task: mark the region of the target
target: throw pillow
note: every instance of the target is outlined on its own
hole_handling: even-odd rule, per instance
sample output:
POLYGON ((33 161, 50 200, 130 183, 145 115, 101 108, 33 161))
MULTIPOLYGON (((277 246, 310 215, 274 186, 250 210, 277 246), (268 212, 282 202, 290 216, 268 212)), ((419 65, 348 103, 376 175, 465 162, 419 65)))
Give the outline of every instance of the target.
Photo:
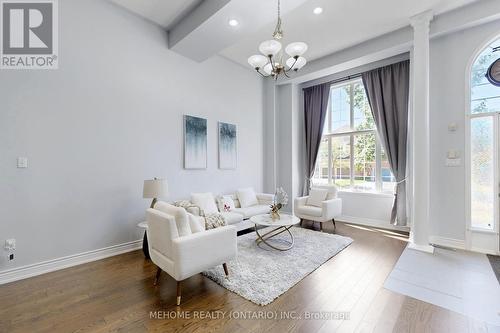
POLYGON ((254 188, 243 188, 245 189, 241 189, 237 190, 237 196, 239 200, 241 207, 244 208, 254 206, 259 204, 257 197, 253 189, 254 188))
POLYGON ((328 194, 328 189, 324 189, 312 188, 306 202, 307 205, 312 206, 320 207, 322 206, 322 202, 325 201, 326 198, 328 194))
POLYGON ((206 230, 213 229, 218 227, 225 226, 226 224, 224 217, 219 213, 210 213, 212 214, 207 214, 204 216, 205 220, 205 226, 206 230))
POLYGON ((191 196, 191 202, 202 210, 203 210, 204 214, 218 213, 218 211, 213 194, 210 192, 206 192, 208 193, 192 193, 191 196))
POLYGON ((187 212, 192 214, 196 216, 200 216, 202 212, 201 213, 201 208, 195 205, 189 201, 187 200, 181 200, 173 202, 174 207, 175 206, 184 208, 187 212))
POLYGON ((173 202, 173 205, 179 207, 186 209, 192 206, 193 205, 190 201, 186 200, 178 200, 173 202))
POLYGON ((188 213, 187 215, 188 215, 189 222, 191 229, 192 233, 195 233, 200 232, 205 230, 205 226, 204 222, 203 217, 193 215, 193 214, 188 213))
POLYGON ((234 209, 235 208, 235 204, 234 201, 231 196, 227 195, 223 195, 225 196, 220 196, 218 199, 218 204, 219 212, 228 212, 234 209))
POLYGON ((328 194, 326 198, 326 200, 329 200, 336 199, 338 195, 338 190, 336 186, 334 185, 329 185, 328 188, 328 194))

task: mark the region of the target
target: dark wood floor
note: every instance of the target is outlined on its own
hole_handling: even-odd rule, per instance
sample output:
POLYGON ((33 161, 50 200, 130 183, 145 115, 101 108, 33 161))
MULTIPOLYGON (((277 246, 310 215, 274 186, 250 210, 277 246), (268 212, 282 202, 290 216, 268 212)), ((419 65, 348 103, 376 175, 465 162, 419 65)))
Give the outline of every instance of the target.
MULTIPOLYGON (((398 234, 375 229, 337 223, 337 233, 355 239, 349 247, 327 262, 268 306, 258 306, 227 290, 199 274, 185 281, 183 287, 183 301, 180 307, 175 306, 176 283, 173 279, 163 273, 158 287, 152 287, 156 268, 151 262, 144 259, 140 251, 133 252, 24 280, 0 286, 0 332, 199 332, 378 332, 487 332, 485 324, 433 305, 394 293, 383 288, 383 283, 405 247, 406 238, 398 234), (229 311, 243 316, 250 311, 292 311, 296 314, 323 311, 344 311, 350 313, 349 320, 303 320, 229 319, 229 311), (190 314, 193 318, 196 311, 208 311, 215 317, 218 311, 226 311, 226 315, 220 318, 162 319, 150 319, 150 311, 160 311, 167 316, 190 314)), ((332 232, 331 226, 327 225, 324 232, 332 232)))

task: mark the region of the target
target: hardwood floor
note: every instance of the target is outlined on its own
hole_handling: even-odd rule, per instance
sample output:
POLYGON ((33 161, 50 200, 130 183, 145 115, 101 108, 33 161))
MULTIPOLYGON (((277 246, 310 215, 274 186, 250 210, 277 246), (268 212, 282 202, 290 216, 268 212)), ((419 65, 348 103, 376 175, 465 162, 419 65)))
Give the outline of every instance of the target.
MULTIPOLYGON (((158 287, 153 286, 157 266, 144 259, 141 250, 20 281, 0 286, 0 332, 234 332, 460 332, 487 332, 486 325, 464 316, 418 300, 391 292, 383 288, 383 283, 405 247, 406 238, 400 234, 345 224, 337 223, 336 233, 354 238, 354 242, 346 249, 320 267, 268 306, 258 306, 227 290, 199 274, 183 282, 182 306, 176 307, 176 282, 166 274, 161 274, 158 287), (330 311, 345 312, 350 316, 344 320, 330 320, 322 318, 296 320, 292 319, 243 319, 244 315, 257 314, 249 311, 260 311, 260 315, 305 315, 311 313, 320 316, 330 311), (150 318, 150 311, 158 311, 166 318, 158 319, 150 318), (192 318, 177 318, 189 314, 192 318), (213 318, 199 318, 201 314, 213 318)), ((333 226, 329 224, 324 227, 324 232, 332 232, 333 226)), ((304 227, 312 227, 305 221, 304 227)))

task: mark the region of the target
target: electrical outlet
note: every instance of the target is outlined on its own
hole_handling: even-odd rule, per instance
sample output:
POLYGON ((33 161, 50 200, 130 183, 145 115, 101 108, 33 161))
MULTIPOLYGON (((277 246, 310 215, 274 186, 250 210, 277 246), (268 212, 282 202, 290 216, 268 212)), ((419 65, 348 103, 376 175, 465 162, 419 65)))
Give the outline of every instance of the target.
POLYGON ((28 166, 28 159, 25 157, 18 157, 17 160, 17 168, 27 168, 28 166))
POLYGON ((7 239, 5 242, 5 247, 4 245, 5 250, 10 251, 14 251, 16 248, 16 240, 14 239, 7 239))

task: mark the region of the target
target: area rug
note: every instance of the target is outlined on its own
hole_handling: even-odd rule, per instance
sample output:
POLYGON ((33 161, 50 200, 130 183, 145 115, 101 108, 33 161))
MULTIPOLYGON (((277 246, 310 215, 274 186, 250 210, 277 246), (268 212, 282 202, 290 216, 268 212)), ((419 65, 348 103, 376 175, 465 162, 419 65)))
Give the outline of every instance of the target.
MULTIPOLYGON (((227 263, 229 268, 229 278, 225 277, 222 266, 203 272, 203 274, 227 289, 259 305, 266 305, 270 303, 324 263, 348 246, 354 240, 350 238, 332 234, 309 230, 297 227, 293 227, 290 231, 294 234, 295 242, 294 247, 287 251, 279 251, 270 249, 262 243, 260 248, 255 242, 256 237, 255 232, 246 234, 238 237, 238 254, 235 259, 227 263)), ((286 240, 288 235, 284 233, 275 238, 286 240)), ((265 233, 268 229, 261 229, 261 234, 265 233)))

